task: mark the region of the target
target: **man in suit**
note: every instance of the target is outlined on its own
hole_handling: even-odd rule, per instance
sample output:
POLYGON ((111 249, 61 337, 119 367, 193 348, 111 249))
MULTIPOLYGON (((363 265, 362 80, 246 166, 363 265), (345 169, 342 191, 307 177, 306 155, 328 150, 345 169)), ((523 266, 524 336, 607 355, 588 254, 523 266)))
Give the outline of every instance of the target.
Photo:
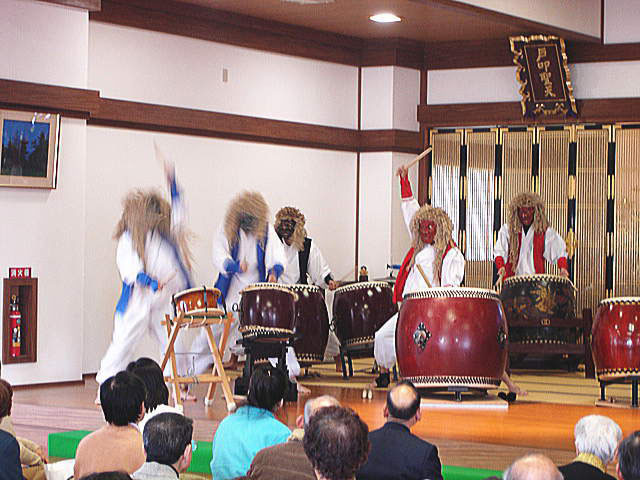
POLYGON ((580 419, 576 424, 574 429, 575 445, 577 456, 571 463, 558 468, 563 475, 565 480, 615 480, 613 476, 606 473, 607 465, 615 459, 617 446, 622 438, 622 432, 619 426, 614 421, 607 417, 599 415, 589 415, 580 419))
POLYGON ((402 381, 388 391, 384 415, 387 420, 386 424, 380 429, 370 432, 369 437, 371 448, 367 462, 362 466, 356 476, 358 480, 417 479, 442 480, 441 467, 437 447, 417 437, 410 432, 410 428, 420 420, 420 396, 414 385, 408 381, 402 381))

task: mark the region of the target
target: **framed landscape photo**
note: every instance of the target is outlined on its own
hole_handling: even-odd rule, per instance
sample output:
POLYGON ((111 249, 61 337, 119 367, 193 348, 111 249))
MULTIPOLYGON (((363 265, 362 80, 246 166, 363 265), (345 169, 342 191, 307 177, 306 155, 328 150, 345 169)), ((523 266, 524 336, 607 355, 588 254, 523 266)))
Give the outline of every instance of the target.
POLYGON ((60 116, 55 114, 0 110, 0 186, 55 189, 57 181, 57 164, 60 116))

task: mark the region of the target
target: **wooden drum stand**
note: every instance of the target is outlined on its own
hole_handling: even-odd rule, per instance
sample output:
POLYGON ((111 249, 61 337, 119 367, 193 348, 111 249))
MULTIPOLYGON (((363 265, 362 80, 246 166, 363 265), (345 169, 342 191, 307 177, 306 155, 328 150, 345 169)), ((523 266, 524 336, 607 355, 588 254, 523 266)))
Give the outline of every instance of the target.
POLYGON ((227 406, 227 410, 231 412, 235 410, 236 406, 230 386, 229 379, 223 368, 222 359, 225 350, 230 328, 233 318, 231 313, 226 314, 221 310, 214 309, 195 315, 186 315, 179 311, 176 317, 172 318, 168 314, 162 324, 166 326, 169 343, 160 367, 164 369, 170 358, 172 374, 164 379, 173 384, 176 404, 182 406, 180 391, 180 384, 208 383, 209 387, 204 401, 207 406, 212 404, 216 384, 220 382, 227 406), (184 328, 201 328, 205 328, 213 360, 213 368, 211 372, 187 377, 182 377, 178 375, 174 348, 176 339, 180 330, 184 328), (223 333, 221 337, 219 347, 215 342, 211 327, 211 325, 223 324, 223 333))

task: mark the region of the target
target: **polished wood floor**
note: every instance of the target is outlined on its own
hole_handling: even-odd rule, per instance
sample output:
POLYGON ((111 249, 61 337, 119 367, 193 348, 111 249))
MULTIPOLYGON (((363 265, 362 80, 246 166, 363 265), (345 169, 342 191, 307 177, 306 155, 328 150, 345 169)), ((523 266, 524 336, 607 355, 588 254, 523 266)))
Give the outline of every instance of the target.
MULTIPOLYGON (((573 430, 575 422, 583 416, 590 414, 606 415, 614 419, 627 435, 640 427, 640 413, 637 409, 592 407, 520 401, 503 410, 466 409, 456 404, 452 409, 423 407, 421 421, 413 429, 414 433, 438 446, 444 464, 503 470, 517 457, 532 451, 546 453, 558 464, 568 463, 574 457, 573 430)), ((89 377, 84 383, 16 388, 12 413, 17 433, 44 444, 48 433, 56 431, 99 428, 103 423, 101 410, 93 404, 98 384, 89 377)), ((355 409, 372 430, 384 424, 383 411, 385 391, 374 391, 372 400, 362 398, 362 390, 334 387, 312 388, 311 396, 326 394, 334 395, 341 403, 355 409)), ((218 388, 212 407, 206 409, 202 401, 185 404, 185 414, 195 419, 195 439, 210 441, 219 421, 226 416, 226 410, 218 388)), ((300 396, 297 403, 288 403, 277 413, 278 419, 293 428, 296 417, 301 414, 307 397, 300 396)), ((196 386, 196 393, 201 400, 204 396, 205 385, 196 386)))

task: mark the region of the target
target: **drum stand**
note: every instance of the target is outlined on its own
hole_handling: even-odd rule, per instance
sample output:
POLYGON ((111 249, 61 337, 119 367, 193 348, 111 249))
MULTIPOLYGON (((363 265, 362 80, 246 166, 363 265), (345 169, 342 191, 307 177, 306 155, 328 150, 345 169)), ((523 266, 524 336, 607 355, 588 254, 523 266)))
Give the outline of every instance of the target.
POLYGON ((249 381, 256 366, 256 361, 264 359, 269 362, 268 358, 278 358, 276 368, 283 371, 288 383, 288 390, 285 396, 285 401, 297 401, 297 386, 289 380, 289 376, 286 363, 286 357, 287 347, 293 346, 293 335, 286 339, 264 338, 259 338, 247 336, 236 342, 244 346, 246 358, 242 377, 238 378, 235 383, 235 394, 240 395, 246 395, 248 391, 249 381))
POLYGON ((209 387, 204 401, 207 406, 212 405, 215 388, 215 384, 220 383, 226 402, 228 412, 234 411, 236 406, 231 389, 228 377, 222 365, 222 359, 229 333, 230 326, 233 321, 233 317, 230 313, 225 315, 220 310, 196 315, 185 315, 181 312, 173 319, 167 314, 162 324, 166 326, 169 343, 160 367, 163 371, 169 359, 171 363, 171 375, 164 378, 174 385, 175 403, 182 408, 182 402, 180 388, 181 384, 209 383, 209 387), (180 330, 184 328, 201 328, 205 328, 209 346, 213 357, 213 367, 211 373, 208 373, 186 377, 179 376, 175 356, 175 341, 180 330), (219 345, 216 345, 211 326, 223 324, 223 331, 219 345))
POLYGON ((629 376, 611 380, 599 380, 600 388, 600 400, 596 402, 596 406, 611 406, 616 404, 611 403, 606 400, 605 390, 608 385, 617 384, 624 384, 630 382, 632 389, 632 397, 631 408, 638 408, 638 384, 640 377, 638 376, 629 376))

